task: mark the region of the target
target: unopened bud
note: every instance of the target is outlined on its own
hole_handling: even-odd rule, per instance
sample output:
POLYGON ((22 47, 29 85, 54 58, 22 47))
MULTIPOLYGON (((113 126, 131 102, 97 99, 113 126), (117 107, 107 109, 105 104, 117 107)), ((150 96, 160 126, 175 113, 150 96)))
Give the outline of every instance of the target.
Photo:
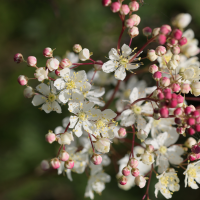
POLYGON ((152 34, 153 37, 157 36, 159 34, 160 30, 160 28, 154 28, 152 34))
POLYGON ((182 37, 182 31, 178 29, 175 29, 172 33, 172 37, 176 39, 176 40, 180 40, 182 37))
POLYGON ((171 49, 171 50, 173 54, 178 55, 180 52, 180 48, 177 46, 176 46, 171 49))
POLYGON ((131 38, 133 38, 139 35, 139 30, 136 26, 132 26, 134 27, 128 29, 128 33, 131 38))
POLYGON ((149 50, 148 50, 147 54, 147 58, 151 61, 153 61, 151 62, 155 61, 158 57, 155 52, 155 50, 151 49, 149 50))
POLYGON ((113 2, 110 7, 112 12, 115 13, 119 11, 120 11, 121 5, 119 2, 113 2))
POLYGON ((134 11, 138 11, 139 9, 139 3, 136 1, 131 1, 129 4, 129 6, 130 10, 134 12, 134 11))
POLYGON ((60 65, 62 68, 69 68, 72 64, 70 60, 66 58, 65 58, 61 60, 60 65))
POLYGON ((146 184, 146 179, 142 176, 137 176, 135 179, 135 184, 141 188, 144 188, 146 184))
POLYGON ((59 159, 62 161, 67 161, 69 158, 69 154, 64 150, 62 150, 59 155, 59 159))
POLYGON ((23 93, 26 98, 32 98, 34 94, 33 88, 29 86, 28 86, 25 88, 23 93))
POLYGON ((125 176, 121 176, 119 179, 119 183, 122 185, 125 185, 127 182, 127 178, 125 176))
POLYGON ((112 2, 111 0, 102 0, 102 5, 106 7, 110 5, 112 2))
POLYGON ((168 118, 169 114, 169 111, 167 107, 162 107, 160 110, 160 114, 162 118, 168 118))
POLYGON ((149 72, 153 74, 158 71, 158 66, 154 64, 152 65, 150 65, 149 68, 149 72))
POLYGON ((64 164, 64 166, 68 169, 72 169, 74 166, 74 161, 72 160, 67 160, 64 164))
POLYGON ((49 133, 45 135, 46 141, 51 144, 52 143, 56 140, 56 135, 51 131, 49 131, 49 133))
POLYGON ((189 84, 187 83, 182 83, 181 86, 181 93, 188 94, 189 93, 191 89, 189 84))
POLYGON ((50 165, 48 161, 46 160, 42 160, 41 164, 40 165, 42 170, 46 171, 47 170, 50 168, 50 165))
POLYGON ((128 5, 124 4, 123 4, 120 9, 120 11, 121 15, 125 15, 129 14, 130 10, 128 5))
POLYGON ((150 152, 150 153, 154 152, 154 148, 153 145, 146 145, 146 151, 150 152))
POLYGON ((200 146, 197 144, 196 144, 192 146, 191 151, 196 154, 199 154, 200 152, 200 146))
POLYGON ((186 37, 182 37, 178 42, 180 46, 182 46, 186 44, 187 44, 187 38, 186 37))
POLYGON ((159 81, 162 77, 162 72, 158 71, 154 73, 153 76, 154 80, 159 81))
POLYGON ((131 168, 137 168, 137 167, 139 163, 137 159, 133 158, 131 158, 128 163, 131 168))
POLYGON ((51 165, 54 169, 58 169, 59 168, 61 163, 60 162, 58 158, 54 158, 52 159, 51 160, 51 165))
POLYGON ((43 50, 43 55, 46 57, 52 57, 53 55, 53 50, 50 48, 48 47, 43 50))
POLYGON ((134 21, 134 26, 138 26, 141 20, 140 16, 136 15, 138 14, 134 14, 129 17, 134 21))
POLYGON ((84 48, 81 52, 80 50, 79 57, 79 58, 81 61, 85 61, 89 59, 90 57, 90 51, 86 48, 84 48))
POLYGON ((160 34, 159 36, 158 34, 157 41, 158 43, 162 45, 164 45, 166 41, 166 36, 162 34, 160 34))
POLYGON ((29 56, 27 59, 27 64, 32 67, 36 66, 37 62, 37 58, 33 56, 29 56))
POLYGON ((101 164, 102 160, 102 159, 101 155, 95 154, 93 154, 92 158, 91 156, 91 161, 92 161, 94 165, 98 165, 101 164))
POLYGON ((75 44, 73 47, 73 51, 76 53, 78 53, 82 50, 82 46, 79 44, 75 44))
POLYGON ((148 137, 148 133, 145 131, 141 129, 135 134, 137 134, 137 138, 141 140, 142 141, 143 141, 148 137))
POLYGON ((138 177, 140 173, 140 172, 138 168, 132 168, 131 173, 134 177, 138 177))
POLYGON ((24 75, 20 75, 18 78, 18 83, 23 86, 24 84, 25 86, 28 82, 28 78, 25 76, 24 75))
POLYGON ((130 173, 130 169, 128 167, 124 167, 122 171, 122 173, 124 176, 128 176, 130 173))
POLYGON ((47 68, 51 71, 58 69, 59 65, 59 61, 55 58, 51 58, 47 60, 46 64, 47 68))
POLYGON ((14 62, 19 63, 23 62, 23 55, 20 53, 18 53, 14 55, 14 62))
POLYGON ((151 36, 152 32, 152 29, 149 27, 145 27, 144 29, 143 27, 142 33, 143 31, 143 35, 147 37, 150 36, 151 36))
POLYGON ((162 25, 160 29, 160 33, 166 35, 168 35, 171 31, 172 30, 170 26, 168 25, 162 25))
POLYGON ((160 84, 165 87, 169 86, 170 84, 170 79, 166 77, 162 77, 160 81, 160 84))
POLYGON ((197 143, 197 142, 194 138, 190 137, 189 137, 184 144, 186 147, 191 148, 193 148, 191 147, 197 143))
POLYGON ((120 128, 118 131, 118 135, 121 137, 125 137, 127 133, 125 128, 120 128))

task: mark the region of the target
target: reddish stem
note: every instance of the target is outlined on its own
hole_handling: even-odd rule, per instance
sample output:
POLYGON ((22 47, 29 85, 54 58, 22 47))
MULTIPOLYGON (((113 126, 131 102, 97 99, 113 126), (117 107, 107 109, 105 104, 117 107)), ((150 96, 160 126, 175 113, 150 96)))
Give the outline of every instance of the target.
POLYGON ((91 137, 89 133, 88 134, 92 147, 93 151, 93 153, 95 153, 93 143, 91 139, 91 137))
POLYGON ((59 154, 61 149, 63 146, 62 144, 59 149, 56 157, 58 157, 59 154))
POLYGON ((50 80, 54 81, 56 80, 50 77, 48 77, 50 80))
POLYGON ((103 108, 102 110, 103 110, 107 109, 113 100, 116 94, 119 89, 119 88, 121 81, 122 80, 118 80, 117 84, 113 93, 110 99, 103 108))
POLYGON ((200 101, 200 98, 194 97, 185 97, 186 100, 196 101, 200 101))
POLYGON ((132 156, 134 159, 134 151, 133 153, 134 148, 135 136, 135 130, 134 125, 132 126, 133 134, 132 145, 131 150, 132 156))
POLYGON ((129 62, 131 63, 141 52, 142 51, 143 51, 146 46, 155 40, 156 37, 154 37, 149 40, 147 42, 141 49, 137 52, 129 62))
POLYGON ((129 47, 130 47, 132 42, 132 38, 131 38, 129 43, 129 47))
POLYGON ((97 71, 95 70, 91 80, 90 83, 91 84, 92 83, 94 78, 97 71))
POLYGON ((125 29, 126 29, 125 25, 124 21, 125 23, 124 18, 125 17, 121 16, 120 17, 122 21, 122 29, 118 40, 117 49, 119 55, 120 53, 120 45, 121 39, 125 29))
POLYGON ((132 106, 136 103, 143 100, 146 101, 147 100, 156 102, 159 101, 152 98, 141 98, 137 100, 132 103, 131 106, 132 106))
POLYGON ((70 122, 69 122, 65 130, 65 133, 67 131, 70 125, 70 122))

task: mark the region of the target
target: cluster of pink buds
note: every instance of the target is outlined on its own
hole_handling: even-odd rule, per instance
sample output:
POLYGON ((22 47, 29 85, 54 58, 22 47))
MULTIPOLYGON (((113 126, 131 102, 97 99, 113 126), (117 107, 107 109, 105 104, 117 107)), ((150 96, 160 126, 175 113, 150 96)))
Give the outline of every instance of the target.
POLYGON ((196 132, 200 132, 200 115, 199 111, 197 111, 193 105, 189 105, 191 106, 181 107, 174 110, 175 122, 178 125, 177 130, 178 133, 181 134, 185 133, 185 132, 190 135, 194 135, 196 132))

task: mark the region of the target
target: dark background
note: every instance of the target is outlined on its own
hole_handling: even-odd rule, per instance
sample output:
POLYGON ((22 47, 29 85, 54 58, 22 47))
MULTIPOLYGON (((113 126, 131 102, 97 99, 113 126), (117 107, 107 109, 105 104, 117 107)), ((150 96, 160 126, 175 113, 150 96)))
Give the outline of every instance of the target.
MULTIPOLYGON (((0 200, 70 200, 83 199, 87 180, 86 174, 79 175, 73 174, 74 181, 70 182, 65 176, 57 176, 56 171, 52 171, 45 173, 40 170, 39 165, 42 159, 49 159, 55 156, 58 148, 57 144, 47 144, 43 138, 49 129, 54 130, 55 127, 60 125, 63 118, 68 115, 67 108, 63 109, 63 113, 59 114, 53 113, 47 114, 32 106, 31 99, 26 99, 22 96, 24 87, 17 84, 17 77, 22 74, 33 77, 34 69, 28 67, 23 63, 19 65, 13 62, 13 57, 15 53, 22 53, 26 59, 30 55, 36 56, 38 60, 38 66, 45 66, 46 59, 42 55, 42 51, 46 47, 56 48, 55 55, 63 56, 67 50, 71 52, 73 44, 78 43, 94 52, 93 59, 100 59, 104 61, 110 49, 116 46, 121 27, 121 22, 117 14, 113 14, 109 8, 101 7, 101 0, 0 0, 0 7, 0 108, 0 123, 0 200)), ((144 0, 145 4, 140 9, 137 13, 142 19, 139 27, 140 33, 143 27, 148 26, 153 28, 170 23, 172 17, 181 12, 187 12, 191 14, 193 18, 192 23, 188 26, 195 31, 196 38, 200 39, 200 0, 144 0)), ((95 193, 95 199, 114 200, 127 199, 141 199, 146 189, 133 188, 127 192, 118 188, 115 176, 115 172, 113 166, 106 168, 106 172, 112 175, 112 181, 106 185, 106 189, 101 196, 95 193)), ((181 187, 180 191, 174 194, 172 199, 177 199, 186 200, 190 199, 195 200, 200 199, 200 191, 188 188, 184 189, 184 180, 181 176, 181 187)), ((144 44, 146 40, 142 34, 133 40, 132 47, 140 47, 144 44)), ((154 186, 157 181, 154 176, 150 189, 150 199, 156 199, 154 193, 154 186)), ((122 41, 128 43, 130 39, 125 31, 122 41)), ((159 199, 164 199, 163 195, 159 195, 159 199)), ((184 172, 180 169, 180 175, 184 172)), ((29 85, 36 84, 34 81, 29 85)))

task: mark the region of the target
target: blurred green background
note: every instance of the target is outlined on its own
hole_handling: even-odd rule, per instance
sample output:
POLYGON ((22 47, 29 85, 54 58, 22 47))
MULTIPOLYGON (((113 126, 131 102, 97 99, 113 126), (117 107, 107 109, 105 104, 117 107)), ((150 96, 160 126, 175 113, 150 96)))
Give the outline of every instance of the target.
MULTIPOLYGON (((83 199, 88 177, 84 174, 80 175, 73 174, 74 181, 70 182, 65 176, 57 176, 56 171, 45 173, 40 170, 39 165, 42 159, 49 159, 55 156, 59 145, 55 144, 50 145, 45 142, 44 136, 49 129, 54 130, 55 127, 60 125, 63 118, 68 115, 67 109, 63 110, 62 114, 51 113, 47 114, 32 106, 31 99, 26 99, 22 96, 24 87, 17 84, 17 77, 22 74, 33 77, 34 69, 28 67, 23 63, 19 65, 13 62, 13 57, 15 53, 22 53, 25 59, 31 55, 36 56, 38 60, 38 66, 45 66, 46 59, 42 56, 42 52, 45 47, 57 48, 54 55, 62 56, 67 50, 71 51, 73 44, 78 43, 94 52, 93 59, 101 59, 104 61, 110 48, 116 46, 121 27, 121 22, 117 14, 112 14, 109 8, 105 8, 101 6, 101 0, 1 0, 0 3, 0 72, 0 102, 1 110, 0 114, 1 118, 0 135, 0 200, 70 200, 83 199)), ((140 9, 137 13, 142 18, 139 28, 140 32, 145 25, 154 28, 164 24, 169 24, 172 17, 181 12, 187 12, 191 14, 193 18, 192 23, 188 26, 196 32, 196 37, 200 40, 200 0, 144 0, 145 4, 140 9)), ((113 166, 106 168, 106 171, 112 175, 112 181, 106 185, 106 189, 101 196, 95 194, 95 199, 113 200, 130 199, 134 200, 141 199, 146 189, 134 188, 127 192, 119 189, 115 177, 115 172, 113 166)), ((200 200, 200 190, 193 190, 189 188, 184 188, 183 176, 181 182, 181 190, 173 195, 173 199, 189 200, 187 199, 200 200)), ((141 47, 145 42, 145 38, 142 34, 133 40, 132 47, 141 47)), ((150 189, 150 198, 155 200, 154 191, 154 187, 156 180, 154 176, 150 189)), ((123 37, 122 42, 129 43, 129 38, 126 32, 123 37)), ((159 195, 159 199, 164 199, 163 195, 159 195)), ((30 85, 37 84, 33 81, 30 85)), ((181 169, 179 175, 183 174, 181 169)))

